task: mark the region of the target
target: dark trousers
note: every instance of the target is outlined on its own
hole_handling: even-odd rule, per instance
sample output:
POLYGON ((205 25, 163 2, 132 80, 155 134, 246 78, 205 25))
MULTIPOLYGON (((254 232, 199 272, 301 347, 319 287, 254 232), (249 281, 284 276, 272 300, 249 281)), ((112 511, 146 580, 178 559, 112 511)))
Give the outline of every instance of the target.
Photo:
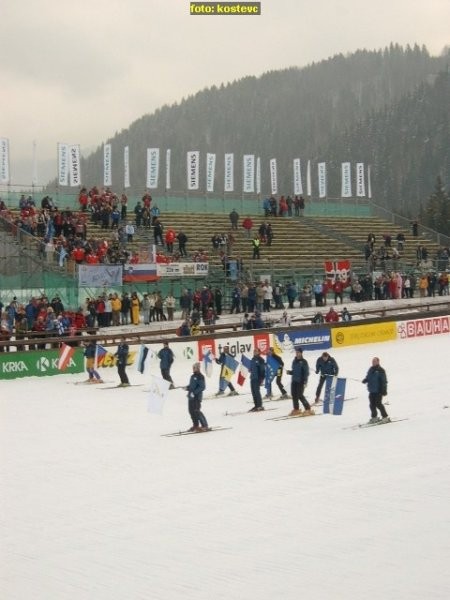
POLYGON ((254 404, 256 408, 261 407, 262 407, 262 399, 260 389, 260 385, 259 380, 253 379, 251 379, 250 383, 251 387, 252 399, 253 397, 254 404))
POLYGON ((172 383, 173 383, 173 381, 170 375, 170 369, 165 369, 161 368, 161 374, 163 379, 172 383))
POLYGON ((304 384, 296 381, 291 381, 291 392, 293 403, 293 408, 297 410, 299 409, 299 402, 301 402, 305 410, 310 410, 310 405, 306 399, 304 395, 304 384))
POLYGON ((118 363, 117 367, 119 376, 120 377, 121 383, 129 383, 129 381, 128 377, 126 373, 126 365, 124 364, 118 363))
POLYGON ((378 393, 369 393, 369 397, 371 416, 373 418, 377 417, 377 410, 379 410, 382 418, 384 418, 388 416, 385 408, 382 402, 382 394, 378 393))
POLYGON ((193 423, 194 428, 200 425, 203 427, 208 427, 207 421, 204 415, 201 410, 201 401, 197 395, 193 398, 189 397, 188 406, 189 413, 193 423))
POLYGON ((320 375, 320 377, 318 385, 316 391, 316 398, 318 399, 320 396, 323 386, 325 383, 327 376, 325 375, 320 375))

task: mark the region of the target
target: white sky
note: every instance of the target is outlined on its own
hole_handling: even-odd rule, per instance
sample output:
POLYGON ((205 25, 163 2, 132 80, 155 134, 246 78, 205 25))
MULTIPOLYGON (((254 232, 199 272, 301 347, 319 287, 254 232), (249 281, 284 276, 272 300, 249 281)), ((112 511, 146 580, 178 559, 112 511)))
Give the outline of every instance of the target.
MULTIPOLYGON (((84 151, 93 149, 138 118, 165 104, 170 104, 211 85, 229 82, 247 75, 259 75, 268 70, 304 65, 327 58, 339 52, 348 53, 360 48, 379 49, 393 42, 426 45, 432 54, 439 54, 449 41, 450 2, 445 0, 381 0, 374 2, 355 0, 323 0, 319 2, 300 0, 262 0, 262 16, 190 16, 188 0, 78 0, 28 0, 25 4, 12 0, 3 0, 0 17, 0 49, 2 60, 0 71, 0 137, 10 138, 12 183, 23 183, 16 177, 26 177, 31 182, 31 165, 24 173, 21 164, 32 160, 32 144, 36 140, 38 161, 56 160, 56 142, 79 143, 84 151)), ((46 183, 42 170, 38 175, 39 183, 46 183)))
MULTIPOLYGON (((447 368, 449 335, 330 350, 340 365, 340 374, 348 378, 347 402, 342 417, 328 415, 277 422, 265 420, 291 410, 290 400, 265 405, 275 411, 230 417, 225 411, 249 409, 250 395, 205 400, 202 407, 211 425, 231 426, 232 430, 174 438, 160 437, 164 433, 189 427, 185 391, 171 391, 161 416, 146 412, 149 376, 160 372, 158 361, 151 362, 144 376, 129 368, 130 381, 144 386, 106 391, 71 384, 84 378, 83 374, 2 381, 0 432, 0 597, 10 600, 214 600, 299 599, 299 595, 314 600, 361 598, 368 600, 447 600, 450 596, 449 547, 450 449, 447 368), (388 376, 389 415, 408 421, 357 431, 343 428, 369 419, 367 388, 361 384, 374 355, 379 356, 388 376)), ((176 385, 186 385, 193 363, 177 357, 172 371, 176 385)), ((218 367, 207 382, 208 395, 217 391, 218 367)), ((312 399, 318 377, 312 372, 306 395, 312 399)), ((321 352, 304 352, 311 367, 321 352)), ((108 381, 119 381, 114 367, 105 373, 108 381)), ((283 359, 289 364, 293 356, 286 354, 283 359)), ((287 387, 291 377, 284 375, 287 387)))

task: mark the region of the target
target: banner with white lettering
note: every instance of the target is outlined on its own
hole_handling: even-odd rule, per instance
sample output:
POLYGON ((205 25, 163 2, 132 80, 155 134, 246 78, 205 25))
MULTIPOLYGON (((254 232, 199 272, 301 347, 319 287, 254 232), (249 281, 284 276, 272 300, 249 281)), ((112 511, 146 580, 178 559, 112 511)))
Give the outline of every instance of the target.
POLYGON ((156 266, 158 277, 165 277, 184 276, 188 277, 193 276, 204 276, 208 275, 209 263, 192 262, 192 263, 172 262, 174 263, 157 263, 156 266))
POLYGON ((129 151, 129 146, 125 146, 127 147, 124 147, 124 187, 125 189, 130 187, 130 172, 129 151))
POLYGON ((57 152, 58 150, 58 182, 59 186, 69 186, 69 145, 65 143, 58 143, 57 152))
POLYGON ((113 286, 122 285, 122 275, 123 269, 122 265, 82 265, 84 264, 78 266, 78 281, 80 287, 96 287, 100 288, 113 286))
POLYGON ((259 196, 261 193, 261 161, 260 157, 257 157, 256 164, 256 192, 259 196))
POLYGON ((276 158, 274 158, 269 160, 270 168, 271 192, 272 196, 273 195, 277 194, 278 190, 277 169, 277 162, 276 158))
POLYGON ((243 155, 243 193, 254 193, 255 189, 254 185, 255 173, 255 155, 243 155))
POLYGON ((224 192, 234 192, 234 153, 226 153, 224 159, 224 192))
POLYGON ((364 167, 364 163, 356 163, 356 195, 359 197, 365 197, 366 193, 365 192, 365 186, 364 167))
POLYGON ((207 192, 213 192, 214 190, 215 171, 216 157, 216 153, 207 153, 206 160, 206 188, 207 192))
POLYGON ((319 198, 323 198, 326 197, 327 193, 327 189, 326 168, 326 163, 324 162, 320 162, 322 163, 318 163, 318 182, 319 198))
POLYGON ((293 161, 293 173, 294 191, 294 195, 302 195, 303 193, 302 181, 301 170, 301 162, 300 158, 294 158, 293 161))
POLYGON ((199 190, 199 151, 188 151, 187 154, 187 186, 188 190, 199 190))
POLYGON ((159 171, 159 148, 147 148, 147 180, 146 185, 147 189, 157 189, 158 185, 159 171))
POLYGON ((369 164, 367 173, 368 189, 368 198, 370 199, 372 198, 371 181, 371 167, 369 164))
POLYGON ((307 165, 307 180, 306 182, 307 190, 306 192, 308 196, 311 196, 312 194, 311 175, 311 162, 312 161, 308 160, 307 165))
POLYGON ((79 187, 81 184, 81 175, 80 152, 80 145, 71 145, 69 150, 70 154, 70 187, 79 187))
POLYGON ((171 188, 171 149, 167 149, 166 152, 166 190, 172 189, 171 188))
POLYGON ((10 168, 9 145, 9 139, 5 138, 0 138, 0 184, 10 184, 10 168))
POLYGON ((112 186, 112 172, 111 161, 112 155, 111 144, 104 144, 104 183, 103 181, 104 186, 112 186))
POLYGON ((351 174, 351 162, 345 162, 341 164, 341 197, 352 197, 351 174))

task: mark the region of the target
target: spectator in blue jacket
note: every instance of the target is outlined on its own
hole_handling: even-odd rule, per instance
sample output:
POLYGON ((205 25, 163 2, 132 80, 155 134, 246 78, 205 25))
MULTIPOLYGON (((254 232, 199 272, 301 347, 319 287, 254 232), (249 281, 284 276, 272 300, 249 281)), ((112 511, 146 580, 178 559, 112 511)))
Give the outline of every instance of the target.
POLYGON ((327 352, 323 352, 321 356, 317 359, 316 364, 316 374, 320 374, 319 382, 316 391, 315 404, 318 404, 320 400, 320 396, 323 386, 326 381, 327 377, 337 376, 339 371, 338 365, 335 359, 327 352))
POLYGON ((174 354, 167 341, 163 341, 163 347, 158 353, 158 357, 160 360, 160 366, 161 374, 163 379, 170 382, 170 389, 174 389, 173 381, 170 372, 171 367, 174 361, 174 354))
POLYGON ((369 395, 369 399, 371 415, 371 419, 369 421, 371 424, 379 422, 389 422, 390 420, 382 401, 383 396, 387 396, 387 378, 385 370, 381 367, 379 358, 375 356, 372 360, 372 364, 362 382, 363 384, 367 384, 369 395), (377 409, 381 415, 381 420, 377 415, 377 409))
POLYGON ((303 357, 303 349, 297 346, 295 350, 296 354, 292 363, 291 370, 287 371, 287 374, 292 376, 291 383, 291 392, 293 403, 293 409, 289 416, 306 416, 313 415, 314 413, 304 395, 304 389, 308 381, 309 373, 309 366, 307 361, 303 357), (305 410, 302 412, 299 407, 299 402, 301 402, 305 410))

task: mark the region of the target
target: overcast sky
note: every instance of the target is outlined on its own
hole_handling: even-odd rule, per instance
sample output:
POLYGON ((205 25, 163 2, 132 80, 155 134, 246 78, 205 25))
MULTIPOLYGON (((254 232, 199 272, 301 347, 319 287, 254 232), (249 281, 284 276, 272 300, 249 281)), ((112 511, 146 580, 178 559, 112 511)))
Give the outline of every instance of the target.
MULTIPOLYGON (((27 0, 26 4, 11 0, 2 0, 0 12, 0 50, 2 57, 0 72, 0 136, 10 139, 12 183, 26 183, 33 178, 30 165, 28 178, 23 164, 31 165, 33 142, 36 141, 38 161, 54 160, 56 173, 56 142, 79 143, 83 152, 93 149, 138 118, 164 104, 170 104, 211 85, 232 81, 246 75, 260 75, 266 71, 307 64, 327 58, 339 52, 349 53, 361 48, 378 49, 391 43, 426 45, 432 55, 438 55, 449 42, 450 0, 282 0, 261 0, 262 16, 190 16, 188 0, 51 0, 27 0)), ((48 176, 42 165, 38 174, 39 183, 45 183, 48 176)))

